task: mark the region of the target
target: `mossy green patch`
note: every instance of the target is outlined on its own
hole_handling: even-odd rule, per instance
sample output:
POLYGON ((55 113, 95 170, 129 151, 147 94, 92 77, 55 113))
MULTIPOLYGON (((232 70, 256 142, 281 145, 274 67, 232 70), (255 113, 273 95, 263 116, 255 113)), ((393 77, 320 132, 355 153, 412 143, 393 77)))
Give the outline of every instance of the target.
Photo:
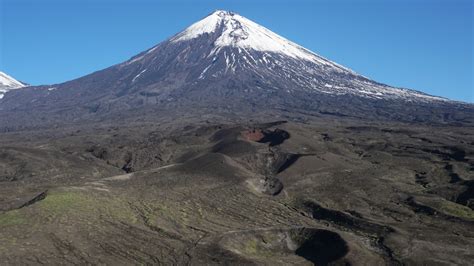
POLYGON ((0 226, 4 227, 7 226, 13 226, 18 225, 25 224, 27 221, 26 217, 18 210, 13 210, 5 213, 0 214, 0 226))
POLYGON ((40 207, 46 211, 51 212, 57 213, 85 211, 89 210, 93 210, 96 203, 91 197, 86 194, 81 192, 65 191, 51 193, 40 203, 40 207))
POLYGON ((257 238, 250 236, 250 238, 245 239, 240 243, 230 244, 234 247, 232 248, 238 250, 244 254, 251 257, 258 258, 265 258, 270 257, 274 254, 275 250, 272 248, 272 244, 276 243, 263 243, 262 240, 269 240, 265 235, 261 235, 257 238))
POLYGON ((258 253, 258 244, 256 240, 257 239, 251 239, 247 241, 244 246, 244 253, 251 255, 254 255, 258 253))
POLYGON ((75 217, 80 220, 84 220, 91 223, 96 220, 107 219, 119 220, 131 223, 136 223, 137 219, 134 213, 130 208, 128 203, 119 197, 108 194, 102 194, 98 192, 82 191, 68 190, 62 190, 49 193, 47 197, 38 204, 43 215, 49 218, 54 217, 71 218, 75 217))
POLYGON ((440 206, 440 211, 441 211, 449 215, 450 215, 462 218, 474 220, 474 211, 472 210, 468 207, 448 201, 443 201, 440 206))

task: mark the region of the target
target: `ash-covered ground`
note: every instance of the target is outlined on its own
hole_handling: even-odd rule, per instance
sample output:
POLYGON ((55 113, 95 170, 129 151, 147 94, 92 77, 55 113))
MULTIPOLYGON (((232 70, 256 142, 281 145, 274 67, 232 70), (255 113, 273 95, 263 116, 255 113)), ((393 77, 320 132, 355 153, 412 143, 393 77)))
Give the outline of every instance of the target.
POLYGON ((0 261, 5 264, 171 264, 186 265, 219 264, 378 265, 382 264, 469 265, 474 261, 474 139, 473 128, 468 126, 404 124, 392 122, 376 123, 340 118, 320 118, 301 121, 181 121, 171 120, 153 123, 94 124, 1 133, 0 139, 0 261))

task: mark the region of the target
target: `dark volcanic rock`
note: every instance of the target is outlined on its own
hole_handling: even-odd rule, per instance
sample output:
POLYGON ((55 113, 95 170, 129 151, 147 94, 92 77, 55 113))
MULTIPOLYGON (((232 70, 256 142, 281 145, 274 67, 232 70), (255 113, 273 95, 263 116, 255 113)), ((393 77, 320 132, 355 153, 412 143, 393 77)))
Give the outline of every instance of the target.
POLYGON ((266 176, 264 179, 260 180, 260 184, 261 186, 260 188, 262 193, 270 195, 275 195, 279 194, 282 190, 283 189, 283 185, 281 181, 278 179, 274 177, 270 177, 266 176))

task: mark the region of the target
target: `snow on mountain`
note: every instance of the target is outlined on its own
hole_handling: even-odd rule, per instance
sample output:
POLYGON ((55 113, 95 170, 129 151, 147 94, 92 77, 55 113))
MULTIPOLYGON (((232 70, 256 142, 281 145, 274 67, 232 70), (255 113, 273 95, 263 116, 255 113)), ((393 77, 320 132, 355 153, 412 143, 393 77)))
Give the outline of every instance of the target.
MULTIPOLYGON (((217 11, 172 37, 124 62, 70 81, 52 86, 34 86, 10 92, 1 102, 0 112, 11 112, 15 118, 8 121, 19 124, 16 115, 20 109, 29 114, 35 109, 58 115, 49 119, 54 122, 65 120, 105 116, 109 117, 128 115, 132 111, 145 115, 170 111, 174 114, 183 113, 200 113, 205 115, 216 110, 226 113, 237 113, 248 118, 261 112, 284 116, 306 113, 376 119, 391 119, 405 121, 443 121, 447 120, 460 121, 470 115, 471 106, 430 95, 414 90, 394 87, 372 80, 322 57, 235 13, 223 11, 217 11)), ((37 113, 41 120, 49 115, 37 113)), ((24 119, 37 123, 29 116, 24 119)))
MULTIPOLYGON (((218 10, 201 20, 193 24, 170 39, 171 43, 191 42, 195 39, 205 36, 213 40, 211 49, 206 56, 214 59, 209 65, 203 65, 198 79, 203 80, 207 76, 217 78, 223 73, 221 65, 214 63, 220 58, 225 58, 225 74, 229 69, 235 74, 237 67, 250 69, 258 76, 279 76, 294 84, 289 88, 284 88, 289 91, 297 87, 326 94, 343 95, 351 94, 366 98, 379 99, 395 98, 410 101, 420 101, 424 102, 437 101, 448 101, 444 98, 429 95, 414 90, 391 87, 371 80, 347 68, 318 55, 309 50, 278 35, 266 28, 244 17, 232 12, 218 10)), ((133 58, 129 63, 146 58, 147 54, 152 53, 158 45, 139 58, 133 58)))
POLYGON ((20 88, 25 87, 25 84, 21 83, 5 73, 0 71, 0 99, 2 99, 3 98, 5 93, 11 90, 17 89, 20 88))
POLYGON ((245 49, 250 49, 263 52, 273 52, 282 54, 293 58, 305 60, 333 67, 337 69, 343 69, 346 71, 352 71, 344 67, 328 60, 314 53, 309 50, 278 35, 264 27, 252 21, 233 12, 218 10, 200 21, 192 25, 170 40, 176 42, 188 40, 199 37, 204 34, 210 34, 222 28, 222 32, 214 43, 215 47, 214 54, 224 47, 230 46, 245 49))

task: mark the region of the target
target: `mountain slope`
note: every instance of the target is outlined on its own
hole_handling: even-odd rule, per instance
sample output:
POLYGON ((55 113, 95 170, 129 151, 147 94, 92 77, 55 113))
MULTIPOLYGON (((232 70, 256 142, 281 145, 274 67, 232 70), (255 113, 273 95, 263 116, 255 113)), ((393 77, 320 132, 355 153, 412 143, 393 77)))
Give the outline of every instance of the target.
POLYGON ((3 115, 4 123, 19 122, 21 114, 31 113, 34 108, 36 117, 24 116, 33 125, 38 119, 43 123, 59 123, 72 120, 131 118, 138 116, 145 119, 154 119, 157 110, 170 112, 174 115, 193 113, 197 115, 224 113, 224 117, 238 112, 240 117, 257 117, 264 113, 287 117, 298 116, 302 114, 348 116, 366 119, 383 119, 409 121, 467 122, 473 119, 473 106, 407 89, 394 88, 371 80, 324 58, 302 47, 235 13, 223 11, 217 11, 169 39, 125 62, 72 81, 52 86, 34 87, 11 93, 0 102, 0 112, 7 113, 3 115))
POLYGON ((20 88, 25 87, 26 84, 21 83, 5 73, 0 71, 0 99, 1 99, 5 96, 3 95, 9 91, 20 88))

